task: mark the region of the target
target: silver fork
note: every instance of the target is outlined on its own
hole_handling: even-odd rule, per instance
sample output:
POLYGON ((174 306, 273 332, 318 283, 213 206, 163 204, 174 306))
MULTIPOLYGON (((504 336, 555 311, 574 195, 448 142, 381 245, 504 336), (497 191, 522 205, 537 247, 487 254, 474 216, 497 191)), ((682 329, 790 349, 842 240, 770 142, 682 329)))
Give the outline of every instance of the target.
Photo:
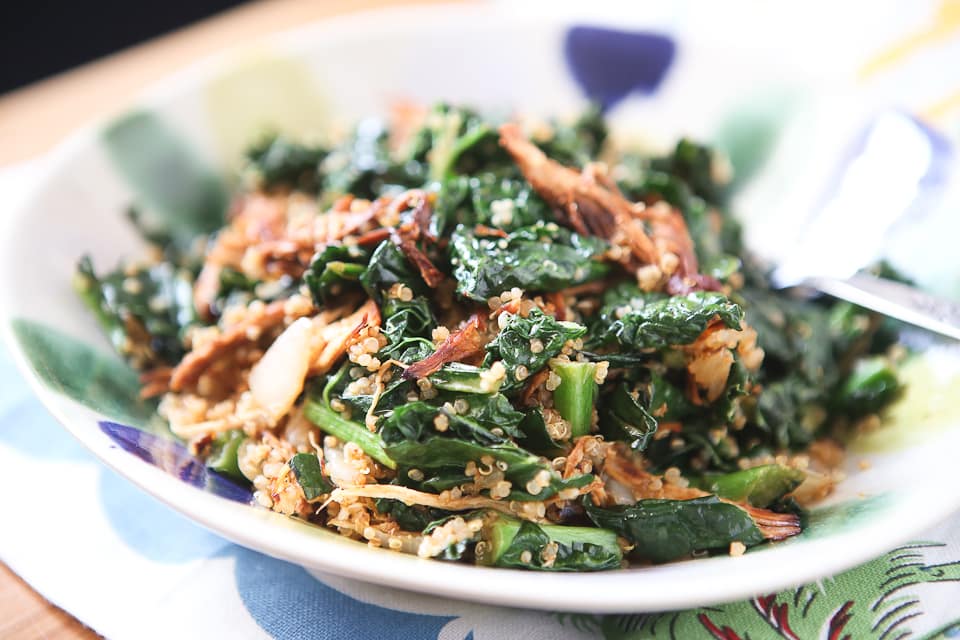
POLYGON ((811 294, 815 290, 856 304, 913 325, 960 340, 960 304, 919 290, 914 287, 859 271, 863 267, 876 260, 886 234, 908 218, 912 224, 922 223, 924 210, 932 206, 944 189, 948 177, 943 169, 953 161, 953 151, 948 143, 910 116, 891 110, 878 116, 855 145, 851 156, 839 174, 829 196, 809 219, 799 240, 771 274, 776 288, 801 287, 811 294))

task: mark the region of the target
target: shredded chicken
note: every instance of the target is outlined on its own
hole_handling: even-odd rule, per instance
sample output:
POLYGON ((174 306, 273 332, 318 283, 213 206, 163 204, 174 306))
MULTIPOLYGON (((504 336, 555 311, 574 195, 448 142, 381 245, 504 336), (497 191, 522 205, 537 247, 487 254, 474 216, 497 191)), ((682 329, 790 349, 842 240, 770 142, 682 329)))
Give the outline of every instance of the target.
POLYGON ((251 310, 244 319, 221 332, 214 338, 205 342, 197 348, 190 351, 172 371, 170 379, 170 390, 181 391, 195 383, 200 376, 212 363, 235 347, 258 338, 266 331, 282 324, 286 316, 285 301, 279 300, 268 304, 251 305, 251 310))
POLYGON ((383 213, 389 198, 370 201, 348 197, 339 199, 329 211, 319 213, 313 203, 296 194, 269 195, 255 192, 238 201, 228 227, 221 231, 206 256, 203 268, 194 287, 194 306, 203 317, 210 319, 214 311, 211 307, 219 291, 221 271, 225 268, 232 268, 253 279, 279 278, 282 274, 300 278, 317 249, 340 240, 352 234, 368 231, 370 226, 379 224, 377 217, 383 213))
POLYGON ((667 283, 673 294, 701 289, 718 291, 722 284, 713 278, 699 274, 694 244, 681 212, 662 201, 651 207, 628 201, 605 172, 601 165, 589 164, 579 173, 552 160, 526 138, 516 124, 506 124, 500 127, 500 143, 510 154, 534 189, 563 215, 567 224, 579 233, 600 236, 614 244, 628 247, 629 251, 618 258, 631 272, 644 265, 653 265, 665 271, 670 278, 667 283))
POLYGON ((438 347, 435 352, 422 360, 409 366, 403 373, 404 379, 417 379, 425 377, 437 371, 446 363, 475 361, 483 354, 484 340, 484 332, 486 328, 486 321, 485 316, 478 314, 473 314, 463 327, 449 335, 438 347))
POLYGON ((641 264, 655 264, 659 262, 659 253, 652 239, 647 235, 637 214, 643 210, 644 205, 629 202, 620 193, 611 191, 596 180, 594 170, 581 174, 552 160, 526 138, 516 124, 506 124, 500 127, 500 143, 511 155, 528 181, 541 196, 565 215, 568 223, 577 233, 612 238, 617 232, 625 234, 634 258, 641 264))

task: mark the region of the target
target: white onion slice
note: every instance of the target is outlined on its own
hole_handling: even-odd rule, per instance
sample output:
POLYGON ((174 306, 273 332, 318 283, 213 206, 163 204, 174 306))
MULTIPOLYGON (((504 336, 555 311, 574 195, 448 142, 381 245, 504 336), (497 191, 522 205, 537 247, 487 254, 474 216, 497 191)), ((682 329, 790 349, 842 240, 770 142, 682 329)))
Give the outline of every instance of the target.
POLYGON ((274 419, 279 419, 290 410, 303 388, 311 358, 312 321, 305 317, 297 320, 281 333, 251 370, 249 382, 251 392, 258 405, 267 410, 274 419))

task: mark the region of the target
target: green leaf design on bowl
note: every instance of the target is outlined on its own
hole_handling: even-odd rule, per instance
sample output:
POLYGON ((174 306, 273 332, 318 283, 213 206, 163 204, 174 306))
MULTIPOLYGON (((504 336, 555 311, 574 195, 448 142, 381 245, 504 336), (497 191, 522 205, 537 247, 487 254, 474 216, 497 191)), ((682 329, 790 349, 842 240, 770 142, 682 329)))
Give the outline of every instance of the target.
POLYGON ((124 116, 110 124, 102 133, 102 141, 113 166, 135 192, 138 205, 143 207, 142 218, 149 227, 164 229, 175 239, 186 246, 200 234, 213 232, 223 225, 228 198, 223 181, 178 134, 157 116, 147 111, 137 111, 124 116))
POLYGON ((107 417, 141 429, 172 437, 166 424, 156 413, 156 402, 142 400, 139 395, 140 386, 137 374, 117 357, 97 350, 79 340, 48 326, 29 320, 18 318, 12 321, 13 332, 33 369, 48 387, 107 417))

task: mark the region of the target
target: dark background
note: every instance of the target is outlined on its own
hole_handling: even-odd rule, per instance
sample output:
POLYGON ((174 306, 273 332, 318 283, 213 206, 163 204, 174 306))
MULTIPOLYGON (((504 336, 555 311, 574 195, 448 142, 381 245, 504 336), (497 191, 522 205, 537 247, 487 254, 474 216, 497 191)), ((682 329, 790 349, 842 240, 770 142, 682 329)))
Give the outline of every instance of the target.
POLYGON ((5 92, 186 25, 228 8, 241 4, 241 0, 122 0, 111 2, 104 0, 0 0, 0 93, 5 92))

